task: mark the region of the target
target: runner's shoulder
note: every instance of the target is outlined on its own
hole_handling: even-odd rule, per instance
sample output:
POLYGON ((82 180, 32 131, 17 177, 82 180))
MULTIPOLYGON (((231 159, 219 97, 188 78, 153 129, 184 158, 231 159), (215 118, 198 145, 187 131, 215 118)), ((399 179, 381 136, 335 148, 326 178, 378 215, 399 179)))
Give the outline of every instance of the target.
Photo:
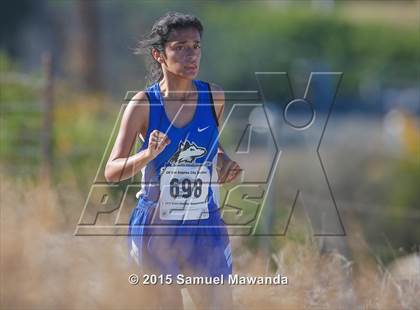
POLYGON ((211 82, 208 82, 208 83, 210 86, 210 88, 212 92, 213 93, 217 95, 217 93, 219 93, 223 94, 223 88, 219 85, 215 83, 211 82))
POLYGON ((138 91, 130 100, 128 105, 132 107, 132 108, 136 108, 137 110, 148 111, 149 109, 149 100, 146 91, 138 91))
POLYGON ((211 93, 212 91, 213 100, 223 104, 224 98, 225 100, 224 92, 223 88, 217 84, 216 83, 208 82, 209 86, 210 84, 211 93))
POLYGON ((130 100, 130 104, 137 104, 142 105, 140 104, 147 105, 148 105, 148 97, 146 91, 142 90, 144 91, 139 91, 136 93, 134 95, 130 100))
POLYGON ((209 82, 210 87, 213 99, 213 103, 214 102, 217 115, 220 115, 223 108, 223 106, 225 102, 225 96, 223 88, 217 84, 209 82))
POLYGON ((149 102, 148 97, 145 91, 138 91, 130 100, 127 106, 125 114, 126 113, 127 113, 131 115, 131 117, 135 119, 141 123, 147 122, 149 113, 149 102))

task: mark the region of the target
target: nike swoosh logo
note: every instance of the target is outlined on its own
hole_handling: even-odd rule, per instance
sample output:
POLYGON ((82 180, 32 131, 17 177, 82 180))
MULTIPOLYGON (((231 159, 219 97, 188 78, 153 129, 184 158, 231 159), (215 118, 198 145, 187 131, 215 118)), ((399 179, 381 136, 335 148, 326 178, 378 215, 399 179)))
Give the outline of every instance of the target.
POLYGON ((208 128, 210 127, 208 125, 207 127, 201 128, 197 128, 198 132, 201 132, 207 129, 208 128))

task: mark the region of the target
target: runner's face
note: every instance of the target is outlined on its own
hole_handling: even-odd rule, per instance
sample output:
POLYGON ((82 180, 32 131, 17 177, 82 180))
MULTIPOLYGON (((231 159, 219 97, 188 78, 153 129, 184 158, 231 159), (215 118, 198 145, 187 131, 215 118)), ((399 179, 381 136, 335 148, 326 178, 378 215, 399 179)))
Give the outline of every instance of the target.
POLYGON ((163 55, 163 62, 161 62, 163 68, 168 71, 176 75, 184 78, 193 79, 197 76, 201 57, 201 45, 199 32, 194 28, 187 28, 185 29, 172 30, 169 36, 168 41, 165 46, 165 55, 163 55))

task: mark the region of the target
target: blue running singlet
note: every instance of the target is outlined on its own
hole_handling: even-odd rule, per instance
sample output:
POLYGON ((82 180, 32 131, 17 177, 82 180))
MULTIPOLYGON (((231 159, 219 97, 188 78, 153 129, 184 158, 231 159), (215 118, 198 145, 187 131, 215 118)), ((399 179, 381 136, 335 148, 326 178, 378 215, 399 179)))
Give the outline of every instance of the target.
POLYGON ((129 224, 128 241, 130 256, 140 267, 156 274, 170 275, 175 279, 178 275, 216 277, 223 275, 226 281, 232 270, 231 248, 227 230, 221 218, 219 207, 219 192, 216 184, 217 180, 216 166, 218 145, 218 125, 209 84, 199 80, 193 80, 198 96, 193 119, 183 127, 177 127, 172 124, 165 111, 159 83, 154 84, 145 90, 149 101, 149 123, 144 143, 139 151, 147 148, 151 131, 156 129, 166 134, 171 142, 160 154, 143 168, 140 195, 136 206, 132 211, 129 224))

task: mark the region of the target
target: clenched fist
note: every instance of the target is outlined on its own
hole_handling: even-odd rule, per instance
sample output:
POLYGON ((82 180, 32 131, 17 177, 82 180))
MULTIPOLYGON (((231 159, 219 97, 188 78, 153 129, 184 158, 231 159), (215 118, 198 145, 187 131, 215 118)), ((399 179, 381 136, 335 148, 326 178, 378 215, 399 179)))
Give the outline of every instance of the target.
POLYGON ((153 130, 150 135, 149 138, 148 147, 147 149, 149 153, 152 158, 153 159, 159 155, 171 141, 170 140, 167 135, 157 130, 153 130))
POLYGON ((232 160, 224 153, 219 153, 218 156, 218 160, 216 170, 217 168, 218 174, 218 183, 226 183, 231 182, 237 178, 242 170, 238 163, 232 160))

